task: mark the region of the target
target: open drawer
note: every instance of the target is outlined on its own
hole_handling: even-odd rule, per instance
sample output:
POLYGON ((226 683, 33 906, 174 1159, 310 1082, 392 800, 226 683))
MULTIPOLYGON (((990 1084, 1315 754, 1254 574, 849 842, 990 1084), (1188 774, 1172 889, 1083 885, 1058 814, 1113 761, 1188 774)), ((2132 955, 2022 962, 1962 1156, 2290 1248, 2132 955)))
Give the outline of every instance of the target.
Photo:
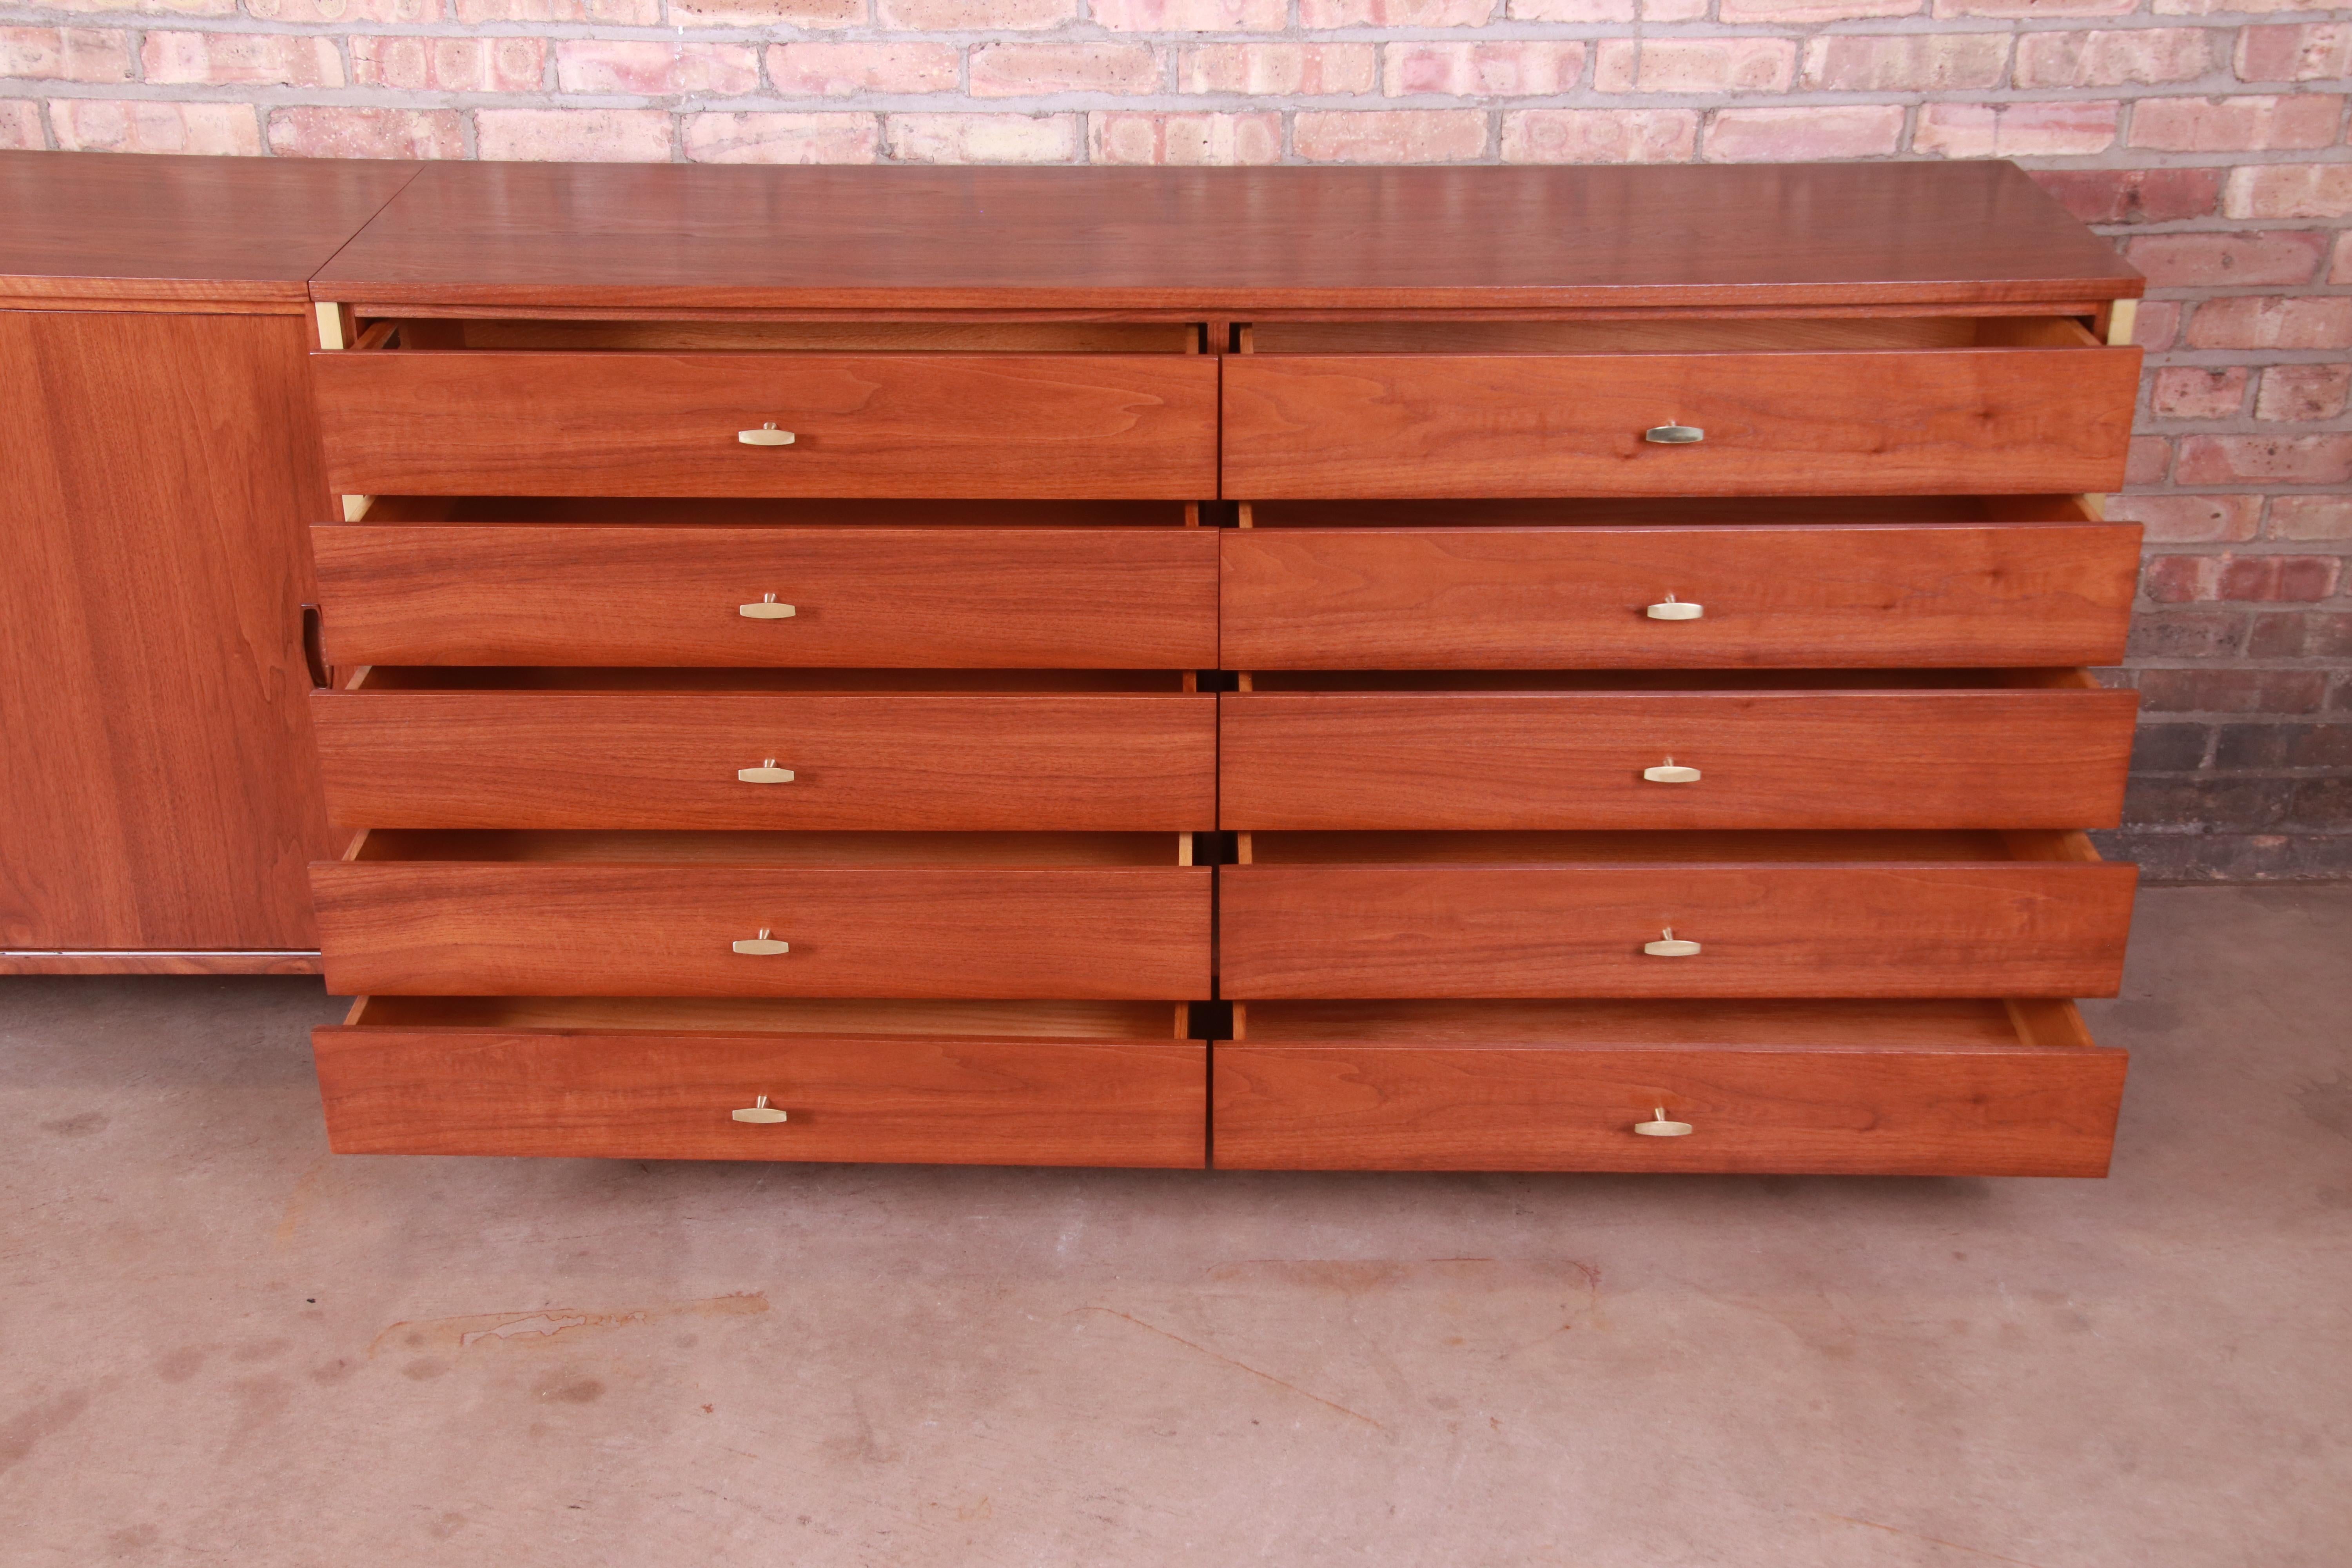
POLYGON ((1272 502, 1249 507, 1250 527, 1221 532, 1223 664, 1234 669, 1838 667, 2108 665, 2121 660, 2140 563, 2138 525, 2102 522, 2080 496, 1408 502, 1272 502))
POLYGON ((1234 998, 1717 996, 2109 996, 2118 990, 2137 878, 2136 867, 2104 864, 2081 832, 1253 833, 1249 862, 1221 873, 1219 926, 1223 995, 1234 998))
POLYGON ((2127 1053, 2093 1045, 2072 1003, 2058 1001, 1682 1001, 1290 1002, 1236 1005, 1235 1039, 1213 1047, 1214 1163, 1223 1168, 1691 1172, 1848 1174, 2101 1176, 2107 1172, 2127 1053))
POLYGON ((1178 999, 1209 994, 1211 870, 1181 864, 1178 835, 686 832, 428 832, 372 829, 341 860, 314 863, 310 874, 329 988, 345 994, 992 997, 1178 999))
POLYGON ((1220 700, 1222 827, 1243 830, 1698 828, 2072 828, 2113 826, 2120 813, 2137 694, 2103 689, 2078 669, 1664 671, 1257 674, 1254 688, 1220 700))
POLYGON ((1205 1162, 1205 1046, 1187 1038, 1181 1008, 1141 1003, 997 1003, 362 996, 345 1025, 314 1029, 313 1043, 331 1147, 339 1152, 1063 1165, 1201 1167, 1205 1162))
POLYGON ((1217 665, 1216 531, 1183 526, 1198 508, 1172 502, 799 501, 455 499, 380 496, 361 521, 312 528, 327 653, 338 664, 1202 669, 1217 665))
POLYGON ((345 826, 1189 832, 1214 826, 1215 696, 1186 691, 1175 672, 381 668, 362 669, 345 689, 313 693, 312 712, 331 818, 345 826))
POLYGON ((2108 491, 2121 485, 2136 397, 2141 351, 2104 345, 2076 319, 2027 316, 1513 322, 1267 322, 1254 329, 1254 352, 1227 357, 1223 377, 1223 494, 1237 499, 2108 491))

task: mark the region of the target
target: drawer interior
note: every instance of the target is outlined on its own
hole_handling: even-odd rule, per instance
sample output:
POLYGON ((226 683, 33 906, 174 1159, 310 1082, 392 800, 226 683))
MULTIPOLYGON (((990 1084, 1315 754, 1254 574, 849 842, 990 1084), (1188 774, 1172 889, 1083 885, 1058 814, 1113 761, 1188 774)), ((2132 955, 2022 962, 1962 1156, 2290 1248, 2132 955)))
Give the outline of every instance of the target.
POLYGON ((375 829, 366 831, 345 856, 354 861, 567 864, 891 868, 1016 868, 1164 867, 1177 864, 1176 834, 1151 833, 555 830, 375 829))
POLYGON ((391 318, 367 323, 355 343, 358 349, 420 352, 470 351, 698 352, 1191 353, 1202 352, 1202 328, 1198 323, 1174 322, 876 320, 819 321, 455 319, 391 318))
POLYGON ((1665 318, 1556 321, 1266 321, 1254 325, 1249 351, 1257 353, 1697 353, 1848 351, 1918 351, 1979 348, 2095 348, 2104 346, 2079 319, 2056 316, 1947 316, 1921 315, 1790 318, 1665 318))
POLYGON ((408 1029, 425 1027, 567 1031, 593 1030, 804 1035, 948 1036, 968 1037, 1061 1037, 1153 1042, 1191 1037, 1183 1005, 1157 1002, 1091 1001, 949 1001, 821 998, 418 996, 372 995, 357 998, 345 1026, 408 1029))
POLYGON ((1593 831, 1407 831, 1376 832, 1261 831, 1248 835, 1252 865, 1409 865, 1833 864, 2048 862, 2097 864, 2100 858, 2084 833, 2061 830, 1685 830, 1593 831))
POLYGON ((679 498, 461 497, 382 495, 372 499, 363 519, 365 525, 449 523, 832 529, 847 528, 1035 529, 1182 527, 1198 521, 1197 504, 1170 501, 892 500, 679 498))
POLYGON ((1802 1049, 2095 1047, 2072 1002, 2046 999, 1836 1000, 1676 999, 1283 1001, 1235 1003, 1232 1038, 1253 1045, 1334 1043, 1378 1047, 1722 1047, 1802 1049))
POLYGON ((482 667, 372 666, 356 672, 345 690, 438 690, 622 692, 653 694, 766 693, 1030 694, 1171 694, 1183 691, 1184 671, 1056 670, 482 667))
POLYGON ((2050 523, 2078 525, 2100 521, 2077 495, 2009 496, 1622 498, 1434 500, 1308 500, 1245 502, 1248 525, 1257 529, 1307 528, 1800 526, 1827 524, 1912 526, 2050 523))

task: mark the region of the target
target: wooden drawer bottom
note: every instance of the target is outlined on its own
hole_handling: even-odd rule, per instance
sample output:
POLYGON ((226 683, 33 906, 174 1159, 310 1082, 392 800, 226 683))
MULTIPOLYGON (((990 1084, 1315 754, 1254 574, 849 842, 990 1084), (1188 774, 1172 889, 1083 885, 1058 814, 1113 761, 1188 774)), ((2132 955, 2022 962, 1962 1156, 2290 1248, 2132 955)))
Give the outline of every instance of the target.
POLYGON ((1213 1047, 1212 1099, 1217 1166, 1255 1169, 1506 1170, 1856 1174, 2102 1176, 2107 1171, 2127 1053, 2093 1046, 2072 1003, 2053 1001, 1683 1002, 1289 1002, 1237 1005, 1236 1040, 1213 1047))
POLYGON ((1201 1168, 1205 1163, 1205 1049, 1181 1037, 1181 1010, 1157 1004, 820 1002, 362 997, 346 1024, 314 1030, 314 1047, 331 1146, 338 1152, 1201 1168), (784 1119, 738 1121, 736 1112, 765 1107, 784 1119))

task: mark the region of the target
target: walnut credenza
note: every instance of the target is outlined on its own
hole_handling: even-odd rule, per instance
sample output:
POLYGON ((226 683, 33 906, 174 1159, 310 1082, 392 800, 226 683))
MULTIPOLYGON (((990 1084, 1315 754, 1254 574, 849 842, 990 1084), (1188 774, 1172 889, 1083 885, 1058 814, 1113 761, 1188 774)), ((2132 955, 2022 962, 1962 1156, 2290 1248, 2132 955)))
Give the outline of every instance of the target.
POLYGON ((2081 831, 2117 820, 2137 700, 2084 673, 2121 657, 2139 539, 2095 500, 2122 482, 2140 354, 2126 344, 2137 277, 2006 163, 1858 167, 1234 172, 427 168, 318 274, 313 385, 336 519, 312 530, 332 686, 312 700, 327 804, 352 847, 311 873, 329 984, 362 999, 315 1041, 334 1147, 350 1152, 1310 1168, 2099 1174, 2107 1167, 2126 1058, 2090 1042, 2069 998, 2116 990, 2136 873, 2098 860, 2081 831))

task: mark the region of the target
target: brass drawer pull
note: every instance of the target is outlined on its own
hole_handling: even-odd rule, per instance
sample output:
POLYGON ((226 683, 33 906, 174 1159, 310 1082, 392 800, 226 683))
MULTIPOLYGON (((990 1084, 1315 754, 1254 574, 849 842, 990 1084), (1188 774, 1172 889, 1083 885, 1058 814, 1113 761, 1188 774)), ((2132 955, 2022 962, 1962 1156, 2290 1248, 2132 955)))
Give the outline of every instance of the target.
POLYGON ((1669 755, 1663 764, 1644 768, 1642 775, 1644 781, 1665 784, 1684 784, 1699 782, 1702 776, 1701 771, 1694 767, 1676 764, 1669 755))
POLYGON ((1685 621, 1700 619, 1703 615, 1703 605, 1678 601, 1675 595, 1669 592, 1663 602, 1646 605, 1645 614, 1648 618, 1663 621, 1685 621))
POLYGON ((1654 1120, 1634 1124, 1632 1131, 1638 1135, 1648 1137, 1672 1138, 1690 1135, 1695 1130, 1692 1124, 1684 1121, 1668 1120, 1662 1107, 1654 1108, 1654 1120))
POLYGON ((1645 430, 1643 437, 1647 443, 1671 445, 1696 444, 1704 440, 1705 433, 1702 428, 1678 424, 1668 424, 1645 430))
POLYGON ((788 1113, 782 1110, 770 1107, 768 1095, 759 1095, 752 1107, 736 1109, 731 1113, 732 1120, 740 1122, 762 1124, 782 1123, 788 1121, 788 1113))
POLYGON ((1663 939, 1646 942, 1642 950, 1645 955, 1676 957, 1697 955, 1701 951, 1701 944, 1696 942, 1675 937, 1671 927, 1665 927, 1663 933, 1663 939))
POLYGON ((739 443, 761 447, 780 447, 793 445, 796 439, 793 432, 779 429, 772 420, 760 428, 738 431, 739 443))
POLYGON ((756 938, 737 940, 731 943, 732 951, 737 954, 765 956, 790 953, 789 942, 771 939, 771 928, 760 928, 756 938))
POLYGON ((778 604, 774 593, 764 594, 761 602, 739 604, 739 616, 747 618, 771 620, 795 617, 796 606, 791 604, 778 604))
POLYGON ((775 757, 764 759, 763 764, 756 767, 739 769, 736 775, 739 781, 758 784, 787 784, 794 782, 795 774, 793 770, 777 767, 775 757))

